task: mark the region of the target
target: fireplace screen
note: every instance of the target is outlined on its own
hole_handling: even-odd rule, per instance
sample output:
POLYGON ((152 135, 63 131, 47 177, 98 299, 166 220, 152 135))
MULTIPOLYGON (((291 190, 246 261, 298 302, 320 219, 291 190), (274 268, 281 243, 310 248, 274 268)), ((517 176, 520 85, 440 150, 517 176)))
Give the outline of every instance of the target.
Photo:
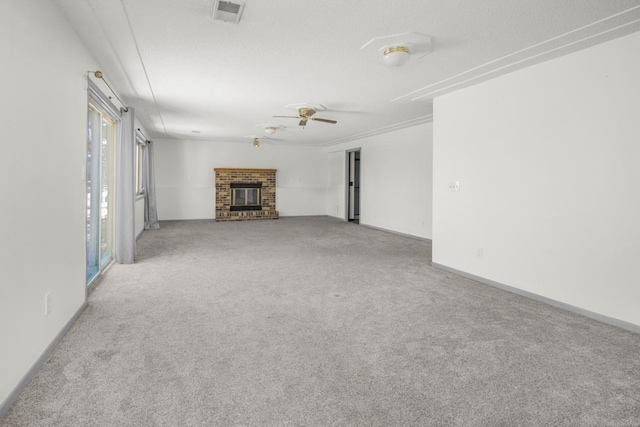
POLYGON ((231 183, 231 204, 230 211, 262 210, 262 200, 261 195, 262 183, 231 183))

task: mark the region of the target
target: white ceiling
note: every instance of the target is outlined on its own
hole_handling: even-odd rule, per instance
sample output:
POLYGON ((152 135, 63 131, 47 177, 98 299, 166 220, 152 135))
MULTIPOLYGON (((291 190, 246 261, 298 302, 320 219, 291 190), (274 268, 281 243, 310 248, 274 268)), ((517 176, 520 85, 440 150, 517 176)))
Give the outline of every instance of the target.
POLYGON ((246 136, 266 136, 258 124, 272 124, 283 126, 266 143, 326 146, 431 120, 433 97, 541 61, 640 30, 640 0, 311 0, 247 0, 239 24, 227 23, 212 19, 215 0, 55 0, 99 63, 106 80, 128 106, 132 106, 151 139, 156 137, 252 143, 246 136), (388 67, 360 48, 373 38, 409 32, 432 36, 433 52, 402 67, 388 67), (301 103, 322 104, 327 108, 315 116, 339 121, 336 125, 310 121, 303 129, 295 119, 272 118, 276 115, 297 115, 288 105, 301 103))

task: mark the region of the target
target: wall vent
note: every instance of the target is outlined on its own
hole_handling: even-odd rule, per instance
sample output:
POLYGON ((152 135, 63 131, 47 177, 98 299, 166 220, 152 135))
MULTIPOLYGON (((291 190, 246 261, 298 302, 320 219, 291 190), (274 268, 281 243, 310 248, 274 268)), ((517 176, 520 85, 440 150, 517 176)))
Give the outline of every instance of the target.
POLYGON ((214 7, 213 18, 217 20, 221 20, 225 22, 238 23, 240 19, 244 7, 244 3, 237 3, 226 1, 216 0, 214 7))

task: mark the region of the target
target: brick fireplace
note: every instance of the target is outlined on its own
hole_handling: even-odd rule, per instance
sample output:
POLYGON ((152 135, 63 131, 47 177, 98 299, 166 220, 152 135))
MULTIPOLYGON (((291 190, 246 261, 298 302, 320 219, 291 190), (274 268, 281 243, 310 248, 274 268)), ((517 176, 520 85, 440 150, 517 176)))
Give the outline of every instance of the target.
POLYGON ((215 215, 216 221, 250 220, 265 219, 277 219, 279 214, 276 210, 276 169, 218 168, 214 168, 215 173, 216 209, 215 215))

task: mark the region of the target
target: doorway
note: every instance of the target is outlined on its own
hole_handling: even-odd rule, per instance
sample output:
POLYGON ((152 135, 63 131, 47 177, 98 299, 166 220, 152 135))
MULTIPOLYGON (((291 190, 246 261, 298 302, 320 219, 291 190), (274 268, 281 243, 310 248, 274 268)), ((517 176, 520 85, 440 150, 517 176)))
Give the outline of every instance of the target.
POLYGON ((347 205, 347 221, 359 224, 360 218, 360 153, 361 155, 360 148, 347 151, 347 205))

